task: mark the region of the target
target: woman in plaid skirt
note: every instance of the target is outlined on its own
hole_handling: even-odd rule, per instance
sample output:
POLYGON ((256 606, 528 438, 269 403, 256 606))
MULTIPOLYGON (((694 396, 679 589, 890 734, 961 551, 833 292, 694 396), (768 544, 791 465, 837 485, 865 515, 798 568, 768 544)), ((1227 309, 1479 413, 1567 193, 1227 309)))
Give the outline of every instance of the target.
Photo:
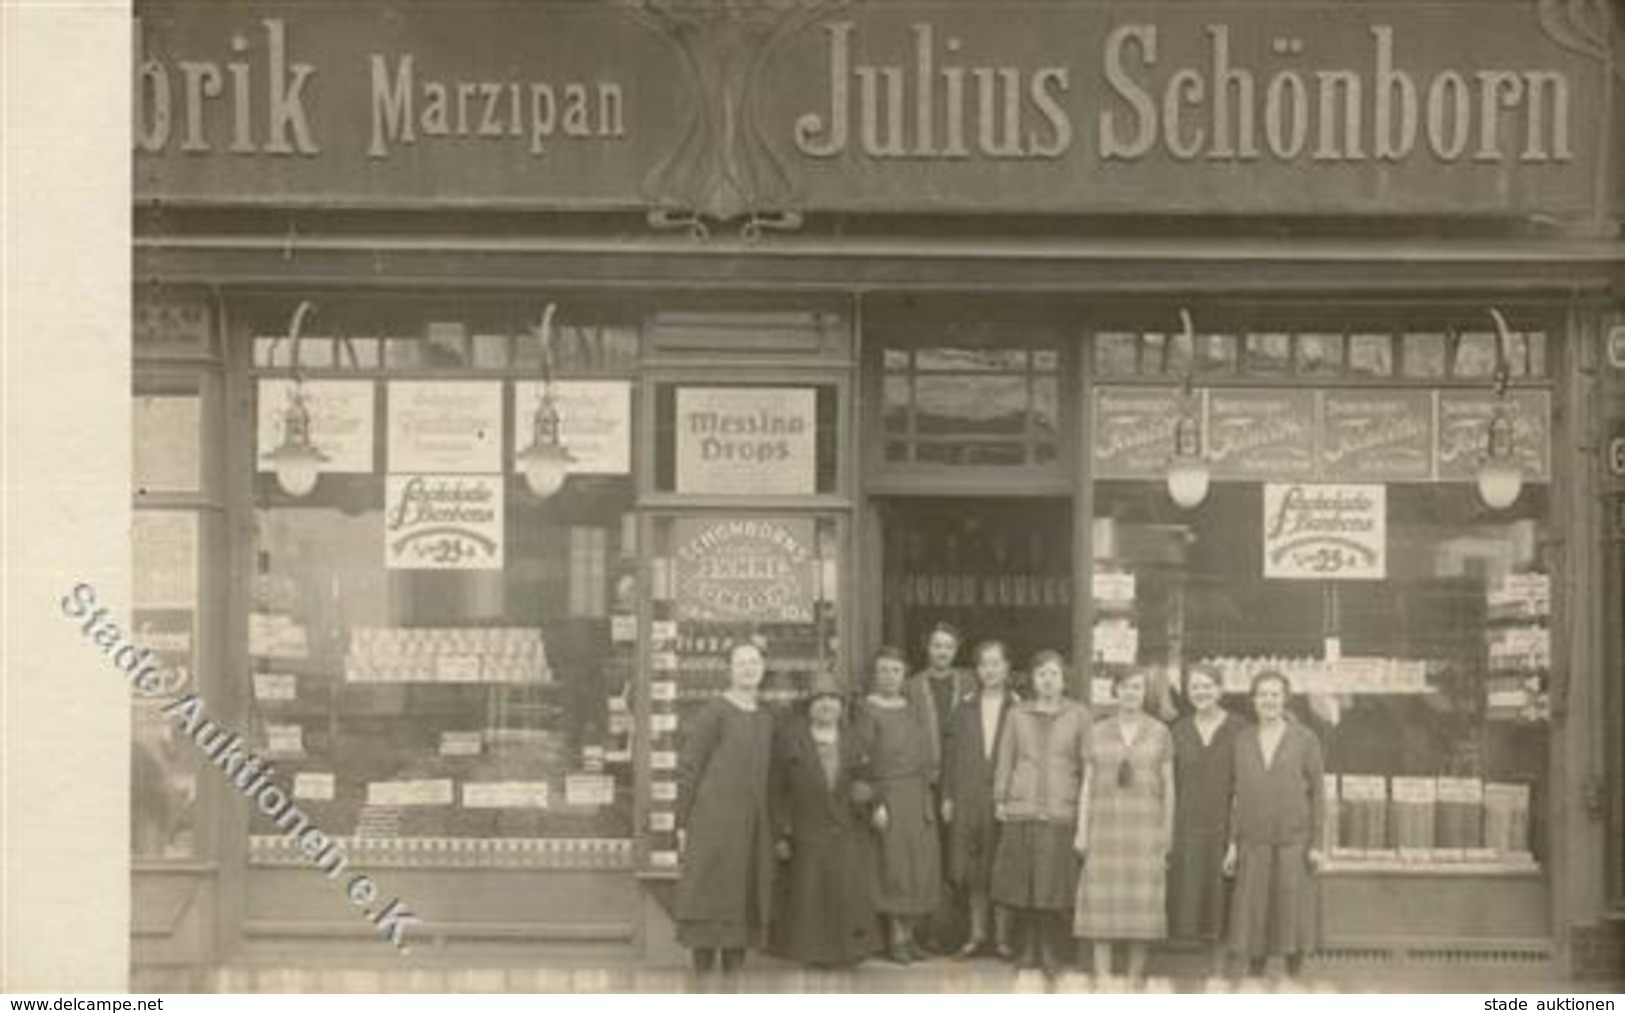
POLYGON ((1129 978, 1143 979, 1149 941, 1166 938, 1165 882, 1174 816, 1173 747, 1168 729, 1144 711, 1148 679, 1142 671, 1124 670, 1113 679, 1118 713, 1095 724, 1090 761, 1080 802, 1076 847, 1085 862, 1078 886, 1074 933, 1094 941, 1094 968, 1097 979, 1111 976, 1113 941, 1127 942, 1129 978))

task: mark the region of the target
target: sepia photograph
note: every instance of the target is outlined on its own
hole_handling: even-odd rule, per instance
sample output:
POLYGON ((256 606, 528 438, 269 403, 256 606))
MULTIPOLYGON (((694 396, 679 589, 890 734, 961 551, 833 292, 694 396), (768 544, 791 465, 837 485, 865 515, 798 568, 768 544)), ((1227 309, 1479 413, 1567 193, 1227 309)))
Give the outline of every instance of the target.
POLYGON ((108 273, 63 281, 86 247, 7 231, 8 290, 56 313, 97 313, 102 325, 5 323, 5 662, 0 991, 19 993, 1060 993, 1198 1003, 1240 994, 1431 993, 1579 996, 1625 991, 1625 5, 1613 0, 141 0, 7 14, 8 110, 46 123, 7 129, 5 216, 52 232, 71 215, 103 224, 108 273), (29 176, 70 80, 39 47, 73 48, 89 24, 112 62, 93 102, 109 153, 29 176), (93 216, 74 179, 123 181, 93 216))

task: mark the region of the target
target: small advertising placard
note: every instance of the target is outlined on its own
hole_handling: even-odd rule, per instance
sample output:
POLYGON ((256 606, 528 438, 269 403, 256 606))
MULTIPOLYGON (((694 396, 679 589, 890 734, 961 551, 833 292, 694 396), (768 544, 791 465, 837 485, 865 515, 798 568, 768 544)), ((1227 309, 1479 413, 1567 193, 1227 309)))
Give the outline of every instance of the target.
POLYGON ((1321 474, 1328 479, 1362 481, 1427 481, 1432 475, 1433 417, 1431 393, 1420 391, 1387 392, 1327 390, 1320 394, 1318 455, 1321 474))
MULTIPOLYGON (((1442 391, 1437 394, 1437 478, 1444 481, 1474 481, 1487 450, 1489 425, 1494 414, 1496 398, 1493 393, 1473 391, 1442 391)), ((1506 405, 1513 429, 1513 448, 1527 481, 1545 481, 1549 478, 1551 405, 1549 391, 1512 391, 1507 398, 1506 405)))
POLYGON ((544 809, 548 807, 548 785, 546 781, 504 781, 500 782, 467 782, 462 785, 462 804, 464 808, 533 808, 544 809))
POLYGON ((502 569, 504 558, 504 482, 500 475, 389 475, 386 482, 384 550, 388 569, 502 569))
POLYGON ((197 586, 198 520, 196 514, 190 511, 140 510, 133 514, 131 532, 133 605, 139 609, 174 608, 191 610, 197 607, 197 586))
POLYGON ((1257 390, 1213 390, 1208 393, 1208 413, 1206 427, 1207 452, 1214 478, 1259 479, 1309 478, 1314 472, 1315 394, 1308 390, 1257 390))
POLYGON ((263 702, 281 702, 292 701, 297 698, 297 674, 256 673, 253 677, 254 695, 256 700, 263 702))
POLYGON ((813 521, 802 519, 681 519, 674 521, 676 610, 680 620, 776 623, 804 623, 812 620, 816 595, 816 572, 813 566, 815 539, 813 521))
MULTIPOLYGON (((631 468, 631 385, 629 381, 609 380, 563 380, 552 383, 552 395, 559 418, 560 441, 572 457, 569 474, 629 475, 631 468)), ((513 430, 518 450, 528 445, 532 435, 534 414, 543 388, 540 382, 519 382, 514 385, 513 430)), ((522 470, 515 462, 512 470, 522 470)))
POLYGON ((453 782, 449 779, 424 779, 420 780, 386 781, 369 783, 367 787, 367 804, 383 806, 406 806, 411 805, 444 806, 451 805, 453 801, 453 782))
POLYGON ((504 469, 502 461, 502 384, 488 381, 399 381, 388 384, 388 471, 424 473, 501 473, 504 469))
POLYGON ((1291 484, 1267 483, 1264 488, 1264 577, 1279 579, 1349 580, 1382 580, 1386 574, 1386 487, 1381 485, 1291 484))
POLYGON ((297 799, 313 801, 330 801, 335 798, 336 776, 330 772, 299 772, 294 775, 293 796, 297 799))
POLYGON ((440 735, 438 751, 440 756, 479 756, 483 750, 483 734, 479 731, 443 731, 440 735))
POLYGON ((1179 415, 1180 397, 1179 391, 1162 388, 1100 387, 1095 395, 1092 456, 1094 476, 1103 479, 1162 477, 1173 451, 1174 424, 1179 415))
POLYGON ((614 778, 609 775, 583 773, 567 775, 565 781, 566 803, 572 806, 599 806, 613 804, 615 796, 615 787, 614 778))
MULTIPOLYGON (((326 473, 372 473, 375 469, 374 446, 374 413, 375 383, 364 380, 312 380, 303 382, 302 392, 310 419, 310 442, 328 458, 319 465, 319 471, 326 473)), ((283 442, 286 415, 294 382, 282 379, 261 379, 258 384, 257 411, 257 470, 264 473, 274 470, 267 456, 283 442)))
POLYGON ((716 388, 684 387, 676 394, 676 492, 692 494, 753 495, 804 495, 816 492, 816 390, 809 388, 716 388))

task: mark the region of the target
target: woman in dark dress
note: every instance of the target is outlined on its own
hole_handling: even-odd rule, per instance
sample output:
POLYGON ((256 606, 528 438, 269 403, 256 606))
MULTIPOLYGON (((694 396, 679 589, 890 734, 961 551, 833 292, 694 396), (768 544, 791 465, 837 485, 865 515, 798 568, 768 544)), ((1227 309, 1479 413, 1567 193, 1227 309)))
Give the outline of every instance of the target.
POLYGON ((1219 674, 1209 667, 1192 668, 1186 676, 1186 697, 1195 711, 1176 722, 1172 729, 1176 791, 1173 840, 1168 880, 1168 927, 1170 938, 1201 941, 1213 948, 1213 973, 1221 977, 1226 969, 1222 939, 1229 881, 1223 874, 1224 855, 1230 838, 1230 820, 1235 778, 1235 739, 1244 724, 1220 707, 1221 683, 1219 674))
POLYGON ((931 724, 920 705, 903 694, 907 663, 899 650, 887 646, 878 652, 874 663, 872 692, 859 706, 859 739, 870 762, 870 773, 878 797, 875 824, 880 836, 876 909, 887 919, 887 953, 894 962, 908 963, 922 958, 916 939, 916 924, 938 908, 942 887, 937 823, 929 788, 935 778, 934 751, 929 741, 931 724))
POLYGON ((839 967, 856 963, 880 949, 880 928, 874 905, 874 835, 871 825, 874 793, 868 781, 867 759, 844 717, 844 691, 832 674, 820 673, 814 677, 805 713, 791 717, 778 740, 774 755, 772 807, 776 838, 775 848, 785 882, 785 909, 775 911, 774 950, 782 956, 818 967, 839 967))
POLYGON ((1299 974, 1305 954, 1317 948, 1319 935, 1319 886, 1317 877, 1323 858, 1318 848, 1324 793, 1322 749, 1315 735, 1285 714, 1291 685, 1282 673, 1265 670, 1252 679, 1252 696, 1258 723, 1235 736, 1236 791, 1230 843, 1225 856, 1225 869, 1237 877, 1230 915, 1230 948, 1247 959, 1249 975, 1262 975, 1269 956, 1283 956, 1288 977, 1299 974))
POLYGON ((720 953, 723 974, 733 976, 742 966, 746 949, 763 945, 771 914, 773 847, 768 800, 773 721, 756 699, 765 669, 762 652, 754 644, 740 643, 729 650, 730 688, 695 715, 685 732, 679 757, 676 821, 681 868, 675 899, 678 943, 693 950, 694 968, 702 979, 716 969, 720 953))

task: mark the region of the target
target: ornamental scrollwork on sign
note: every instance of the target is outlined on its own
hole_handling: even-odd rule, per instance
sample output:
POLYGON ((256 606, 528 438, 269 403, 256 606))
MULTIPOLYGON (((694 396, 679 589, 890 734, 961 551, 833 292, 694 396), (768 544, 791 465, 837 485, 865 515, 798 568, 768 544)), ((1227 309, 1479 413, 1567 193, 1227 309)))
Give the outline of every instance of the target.
POLYGON ((1551 39, 1566 50, 1597 60, 1610 68, 1615 76, 1625 81, 1625 63, 1620 60, 1615 50, 1615 36, 1619 29, 1611 0, 1535 0, 1541 28, 1551 39))
POLYGON ((651 227, 685 229, 696 239, 709 238, 714 224, 740 221, 739 234, 749 241, 768 231, 799 228, 802 215, 793 208, 797 189, 789 164, 761 126, 757 111, 760 80, 781 45, 826 12, 848 0, 632 0, 628 8, 678 49, 693 99, 675 146, 644 178, 643 193, 653 206, 647 215, 651 227))

